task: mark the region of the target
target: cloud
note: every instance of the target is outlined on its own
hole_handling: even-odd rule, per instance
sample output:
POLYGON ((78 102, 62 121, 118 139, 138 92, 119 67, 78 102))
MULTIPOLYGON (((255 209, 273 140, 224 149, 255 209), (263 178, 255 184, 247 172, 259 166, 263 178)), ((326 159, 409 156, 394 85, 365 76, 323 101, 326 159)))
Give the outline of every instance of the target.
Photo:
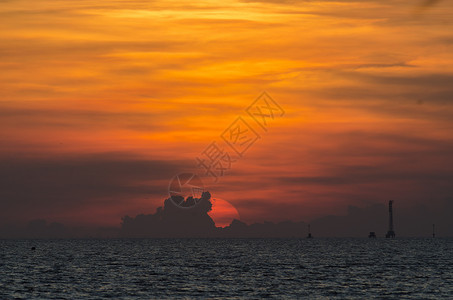
POLYGON ((167 193, 166 186, 170 178, 182 170, 192 167, 192 162, 180 160, 167 161, 163 160, 154 160, 128 153, 100 153, 81 155, 63 155, 51 157, 2 157, 0 163, 0 177, 4 180, 0 181, 0 218, 3 223, 14 223, 27 221, 38 217, 72 223, 88 222, 96 224, 111 224, 118 221, 118 216, 127 211, 136 211, 157 206, 152 199, 160 198, 167 193))
POLYGON ((52 221, 56 218, 93 222, 108 219, 116 223, 120 215, 136 213, 149 203, 152 210, 165 192, 167 180, 163 174, 149 177, 147 173, 160 174, 159 160, 177 172, 172 160, 183 162, 197 154, 222 132, 262 90, 267 90, 288 112, 275 129, 247 154, 247 158, 234 166, 226 179, 216 187, 223 197, 240 208, 241 216, 248 221, 292 219, 315 216, 346 204, 356 205, 362 201, 384 201, 388 194, 395 194, 407 201, 414 197, 426 200, 430 193, 448 195, 452 190, 448 187, 451 141, 451 26, 449 10, 416 18, 411 14, 416 4, 407 2, 349 1, 267 1, 194 4, 140 1, 108 1, 97 4, 85 1, 75 3, 45 0, 37 7, 23 5, 24 1, 2 2, 2 27, 0 51, 0 102, 0 150, 6 169, 0 173, 4 178, 0 215, 11 219, 44 217, 52 221), (86 155, 91 152, 106 152, 106 156, 86 155), (114 150, 140 154, 115 154, 114 150))
MULTIPOLYGON (((121 235, 128 237, 210 237, 214 236, 216 232, 219 228, 216 228, 214 222, 208 214, 212 207, 210 200, 211 196, 209 192, 204 192, 196 205, 185 208, 177 207, 174 203, 171 198, 166 199, 163 207, 158 207, 155 213, 146 215, 142 214, 132 217, 126 216, 122 218, 121 231, 121 235)), ((194 201, 193 197, 189 197, 183 201, 189 203, 194 201)))
POLYGON ((145 112, 141 111, 122 112, 108 111, 98 109, 52 108, 31 108, 19 107, 12 105, 0 105, 0 115, 1 119, 0 123, 5 127, 14 127, 14 131, 19 128, 48 129, 56 128, 63 129, 71 129, 79 131, 93 131, 113 129, 131 129, 135 131, 146 131, 150 132, 171 130, 173 126, 164 120, 168 119, 167 115, 172 112, 167 109, 166 113, 154 111, 145 112))
POLYGON ((433 6, 441 2, 441 0, 424 0, 422 4, 419 6, 423 8, 428 8, 433 6))
MULTIPOLYGON (((272 222, 267 221, 248 224, 235 219, 225 228, 216 227, 209 215, 212 206, 209 192, 205 192, 196 206, 186 209, 175 206, 170 198, 166 199, 163 207, 157 207, 155 214, 139 214, 134 217, 124 216, 120 228, 85 227, 69 227, 57 222, 50 223, 42 219, 36 219, 29 222, 25 227, 6 225, 0 226, 0 238, 41 238, 110 237, 119 238, 141 237, 166 238, 173 237, 186 238, 190 237, 245 238, 283 238, 306 237, 308 232, 307 225, 311 224, 311 232, 316 237, 366 237, 370 231, 375 231, 378 237, 383 237, 387 231, 388 219, 388 212, 387 203, 372 203, 361 207, 348 204, 345 214, 339 213, 316 218, 308 223, 302 221, 296 222, 292 221, 272 222)), ((394 226, 398 237, 427 237, 431 236, 432 223, 436 225, 436 237, 453 237, 453 221, 451 217, 453 210, 453 198, 446 198, 441 202, 426 204, 413 203, 408 205, 398 201, 394 201, 394 226)), ((184 200, 188 202, 193 201, 190 197, 184 200)))

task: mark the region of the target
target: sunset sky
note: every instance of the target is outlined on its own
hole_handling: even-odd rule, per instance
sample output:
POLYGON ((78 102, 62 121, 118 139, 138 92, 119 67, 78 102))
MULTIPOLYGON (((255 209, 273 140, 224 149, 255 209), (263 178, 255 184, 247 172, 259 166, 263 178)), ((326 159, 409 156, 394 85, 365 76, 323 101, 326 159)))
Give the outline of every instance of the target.
POLYGON ((171 178, 181 172, 199 172, 196 159, 214 141, 233 156, 234 152, 220 136, 240 116, 261 136, 217 182, 205 177, 205 185, 221 207, 234 207, 243 222, 309 220, 324 215, 345 213, 348 205, 364 206, 373 203, 386 203, 390 198, 401 208, 417 204, 432 205, 441 208, 445 201, 453 201, 453 1, 306 1, 274 0, 252 1, 122 1, 0 0, 0 224, 26 222, 39 218, 70 224, 118 226, 122 216, 153 212, 163 204, 171 178), (266 132, 247 114, 246 108, 265 91, 284 109, 284 115, 274 117, 266 132))

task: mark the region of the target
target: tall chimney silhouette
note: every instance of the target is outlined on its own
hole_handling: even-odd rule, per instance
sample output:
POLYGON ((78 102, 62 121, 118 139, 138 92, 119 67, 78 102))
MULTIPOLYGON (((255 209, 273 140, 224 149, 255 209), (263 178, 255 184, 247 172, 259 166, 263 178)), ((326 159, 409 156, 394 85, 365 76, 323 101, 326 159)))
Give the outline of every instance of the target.
POLYGON ((386 238, 394 238, 395 236, 395 234, 393 226, 393 200, 390 200, 389 203, 389 227, 388 231, 386 235, 386 238))

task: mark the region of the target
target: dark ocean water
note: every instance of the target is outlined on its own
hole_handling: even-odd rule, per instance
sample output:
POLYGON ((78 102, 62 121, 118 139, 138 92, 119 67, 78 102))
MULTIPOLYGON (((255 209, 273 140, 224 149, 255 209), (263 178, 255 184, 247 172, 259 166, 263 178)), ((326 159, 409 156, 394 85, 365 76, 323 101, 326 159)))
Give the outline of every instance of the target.
POLYGON ((89 299, 112 298, 116 299, 195 298, 261 298, 266 297, 283 298, 336 299, 354 298, 359 299, 453 299, 453 239, 430 239, 272 239, 144 239, 102 240, 0 240, 0 299, 30 299, 34 298, 51 299, 89 299))

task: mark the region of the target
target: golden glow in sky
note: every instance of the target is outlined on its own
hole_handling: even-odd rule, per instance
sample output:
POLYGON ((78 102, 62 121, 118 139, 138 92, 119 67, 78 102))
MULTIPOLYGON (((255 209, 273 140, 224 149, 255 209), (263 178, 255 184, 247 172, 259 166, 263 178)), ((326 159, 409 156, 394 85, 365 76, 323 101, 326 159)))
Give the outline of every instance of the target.
POLYGON ((434 194, 439 197, 449 196, 452 137, 453 57, 453 3, 441 0, 435 6, 424 7, 422 1, 203 1, 38 1, 12 0, 0 2, 0 154, 10 179, 4 184, 21 191, 8 196, 1 209, 4 219, 40 217, 73 222, 117 224, 123 215, 149 212, 162 205, 169 179, 178 171, 190 168, 201 151, 222 133, 262 91, 267 91, 285 110, 286 114, 274 124, 221 181, 212 187, 213 198, 223 198, 235 206, 244 221, 307 219, 327 213, 333 213, 352 203, 384 202, 388 200, 382 191, 410 201, 434 194), (429 180, 437 175, 435 184, 429 180))

